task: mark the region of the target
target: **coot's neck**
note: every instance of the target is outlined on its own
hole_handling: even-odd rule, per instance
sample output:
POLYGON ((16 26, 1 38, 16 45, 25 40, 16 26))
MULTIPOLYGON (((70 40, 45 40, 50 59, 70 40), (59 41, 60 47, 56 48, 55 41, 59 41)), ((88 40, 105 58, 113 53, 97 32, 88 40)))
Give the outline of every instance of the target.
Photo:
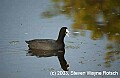
POLYGON ((57 42, 64 42, 64 39, 65 35, 61 35, 61 34, 60 32, 57 40, 57 42))

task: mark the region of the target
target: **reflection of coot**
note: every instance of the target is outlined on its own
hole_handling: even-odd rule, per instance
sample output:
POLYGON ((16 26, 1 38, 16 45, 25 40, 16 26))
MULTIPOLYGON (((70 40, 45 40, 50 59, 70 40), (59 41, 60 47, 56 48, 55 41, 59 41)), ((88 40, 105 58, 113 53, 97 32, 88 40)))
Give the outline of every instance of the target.
POLYGON ((65 47, 64 40, 65 35, 68 35, 69 31, 68 31, 67 27, 62 27, 60 30, 59 35, 57 40, 49 39, 36 39, 28 41, 25 42, 28 44, 29 49, 33 49, 46 50, 56 50, 63 49, 65 47))
POLYGON ((37 50, 33 49, 35 50, 29 50, 27 54, 28 55, 33 56, 37 56, 38 58, 43 57, 48 57, 57 56, 60 63, 61 67, 64 71, 68 71, 69 64, 68 66, 67 62, 64 57, 65 51, 65 49, 59 50, 44 50, 46 51, 41 50, 37 50))

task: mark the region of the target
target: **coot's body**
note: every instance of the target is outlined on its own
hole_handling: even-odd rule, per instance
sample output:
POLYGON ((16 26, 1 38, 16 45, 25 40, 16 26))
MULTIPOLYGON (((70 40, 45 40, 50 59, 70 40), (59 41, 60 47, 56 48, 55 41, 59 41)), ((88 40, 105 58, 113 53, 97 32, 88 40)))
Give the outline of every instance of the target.
POLYGON ((62 27, 60 30, 59 35, 57 40, 49 39, 36 39, 28 41, 25 42, 28 44, 29 49, 33 49, 46 50, 59 50, 64 48, 65 47, 64 40, 65 34, 66 36, 69 32, 67 29, 67 27, 62 27))
POLYGON ((65 48, 64 47, 64 42, 62 43, 57 42, 56 40, 50 39, 33 39, 35 40, 26 41, 26 43, 30 44, 28 45, 29 49, 34 49, 47 50, 57 50, 65 48))

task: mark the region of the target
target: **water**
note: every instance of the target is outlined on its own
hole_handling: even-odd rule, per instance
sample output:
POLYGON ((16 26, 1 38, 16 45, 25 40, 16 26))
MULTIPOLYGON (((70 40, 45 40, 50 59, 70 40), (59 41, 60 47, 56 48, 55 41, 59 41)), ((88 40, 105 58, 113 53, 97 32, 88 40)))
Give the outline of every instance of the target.
MULTIPOLYGON (((61 67, 60 62, 57 56, 55 55, 45 57, 44 55, 38 57, 37 54, 31 55, 29 53, 27 45, 24 40, 39 39, 37 38, 46 39, 57 39, 58 34, 59 30, 62 26, 67 26, 70 31, 70 37, 66 37, 65 40, 65 45, 66 43, 64 58, 67 62, 69 65, 69 73, 72 71, 84 72, 89 71, 112 71, 116 71, 120 73, 120 68, 119 70, 120 64, 120 46, 119 25, 117 21, 119 16, 115 17, 117 20, 111 23, 109 28, 108 26, 107 28, 107 23, 103 21, 105 21, 104 16, 99 14, 103 14, 102 12, 94 14, 96 17, 96 26, 94 24, 92 19, 92 21, 88 21, 89 18, 91 18, 90 16, 85 18, 86 22, 79 23, 79 20, 77 14, 75 14, 76 18, 70 18, 75 15, 74 14, 75 11, 73 10, 70 12, 66 10, 61 10, 63 8, 60 7, 53 7, 53 5, 55 6, 60 3, 54 2, 47 0, 41 0, 43 1, 37 0, 36 1, 30 0, 14 0, 8 1, 10 0, 3 0, 5 1, 0 1, 0 10, 1 8, 0 15, 0 77, 3 78, 42 78, 40 77, 47 78, 51 77, 54 78, 74 78, 72 77, 79 78, 93 78, 93 76, 87 76, 89 75, 82 76, 76 75, 78 76, 70 76, 72 75, 66 76, 50 76, 50 72, 53 71, 64 71, 61 67), (60 11, 59 12, 58 8, 60 9, 60 11), (98 18, 99 18, 100 16, 100 20, 98 18), (91 22, 91 24, 88 23, 91 22), (116 30, 111 30, 114 29, 116 30)), ((118 76, 95 76, 98 78, 104 77, 105 78, 119 78, 119 74, 118 76)), ((59 6, 63 6, 62 2, 59 6)), ((118 14, 118 10, 114 12, 118 14)), ((82 18, 82 16, 79 17, 82 18)))

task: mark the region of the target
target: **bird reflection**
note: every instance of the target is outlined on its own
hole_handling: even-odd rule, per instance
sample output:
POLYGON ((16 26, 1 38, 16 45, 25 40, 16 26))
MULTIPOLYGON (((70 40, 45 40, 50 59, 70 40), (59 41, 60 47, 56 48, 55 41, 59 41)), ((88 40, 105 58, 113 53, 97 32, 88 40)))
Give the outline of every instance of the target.
POLYGON ((44 50, 39 50, 33 49, 35 50, 29 50, 27 54, 29 56, 35 56, 39 58, 44 57, 48 57, 57 56, 60 63, 61 67, 64 71, 68 71, 69 64, 68 66, 67 62, 64 57, 65 51, 65 49, 59 50, 48 50, 42 51, 44 50))

